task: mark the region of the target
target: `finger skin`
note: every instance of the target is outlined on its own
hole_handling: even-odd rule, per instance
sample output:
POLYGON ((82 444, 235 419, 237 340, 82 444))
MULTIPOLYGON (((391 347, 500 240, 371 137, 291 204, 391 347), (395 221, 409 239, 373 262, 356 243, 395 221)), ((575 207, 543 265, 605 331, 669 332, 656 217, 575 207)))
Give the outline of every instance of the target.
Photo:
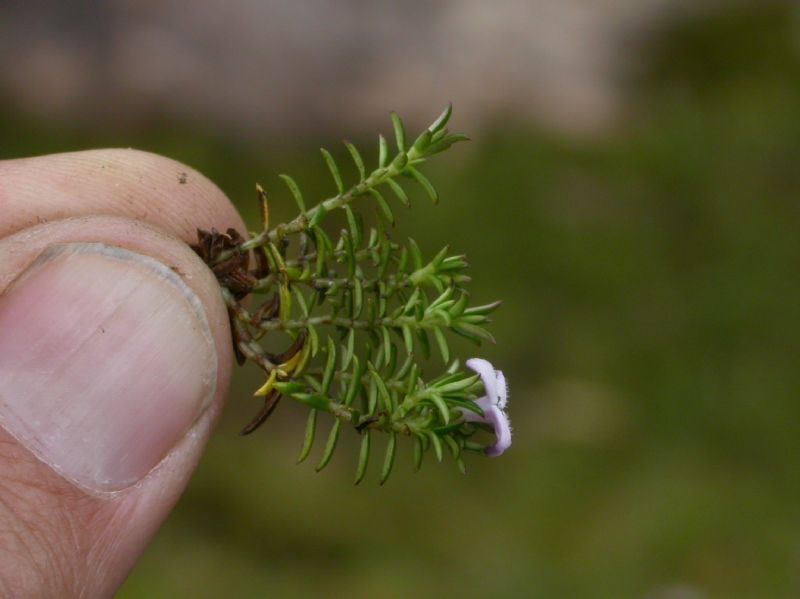
POLYGON ((212 182, 186 165, 151 153, 127 149, 103 149, 5 161, 0 162, 0 238, 26 227, 50 221, 79 216, 120 216, 150 224, 186 242, 195 241, 197 228, 225 230, 230 226, 245 234, 245 226, 232 204, 212 182))
POLYGON ((68 242, 103 242, 153 257, 177 272, 202 301, 219 359, 217 386, 214 402, 164 460, 135 486, 114 493, 91 494, 64 480, 0 428, 0 597, 110 597, 122 583, 184 489, 220 413, 229 384, 232 365, 230 334, 226 310, 213 274, 184 243, 193 239, 196 227, 245 230, 242 221, 226 197, 205 178, 177 162, 136 151, 106 150, 0 162, 0 294, 49 245, 68 242), (187 184, 180 183, 176 174, 186 172, 187 184))

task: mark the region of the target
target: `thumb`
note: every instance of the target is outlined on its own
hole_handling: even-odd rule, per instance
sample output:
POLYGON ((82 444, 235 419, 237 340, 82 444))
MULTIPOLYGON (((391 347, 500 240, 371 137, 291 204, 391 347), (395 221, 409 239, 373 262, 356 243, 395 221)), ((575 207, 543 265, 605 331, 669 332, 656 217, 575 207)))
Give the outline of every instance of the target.
POLYGON ((119 217, 82 217, 41 224, 0 240, 0 426, 0 597, 91 597, 112 595, 178 498, 196 464, 220 407, 230 378, 231 352, 226 312, 213 275, 185 244, 142 224, 119 217))

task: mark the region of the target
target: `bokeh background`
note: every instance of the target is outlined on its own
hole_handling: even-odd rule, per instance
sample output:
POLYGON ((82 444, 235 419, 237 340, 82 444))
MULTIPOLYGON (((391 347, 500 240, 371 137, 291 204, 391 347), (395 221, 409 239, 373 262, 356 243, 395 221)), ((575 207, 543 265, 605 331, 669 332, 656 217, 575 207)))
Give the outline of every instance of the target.
MULTIPOLYGON (((345 435, 329 469, 315 475, 312 465, 293 465, 302 435, 304 410, 285 403, 254 437, 235 434, 257 407, 249 396, 260 377, 246 368, 235 381, 229 408, 186 495, 120 593, 120 597, 492 597, 697 599, 796 597, 800 595, 800 13, 794 1, 500 0, 289 2, 6 0, 0 3, 0 158, 106 146, 137 147, 185 161, 218 183, 255 227, 254 181, 272 190, 273 219, 291 218, 292 202, 279 186, 278 172, 292 172, 309 197, 324 197, 331 187, 316 148, 347 137, 367 150, 379 131, 389 134, 388 110, 397 109, 415 131, 453 100, 455 127, 474 137, 425 169, 444 197, 435 208, 418 192, 413 212, 400 212, 399 237, 412 231, 428 256, 446 243, 469 255, 476 301, 506 300, 492 327, 499 344, 479 350, 510 378, 513 449, 499 460, 471 459, 464 477, 450 464, 428 463, 414 476, 407 446, 387 486, 377 487, 375 467, 361 488, 351 487, 357 440, 345 435)), ((456 344, 465 358, 476 350, 456 344)))

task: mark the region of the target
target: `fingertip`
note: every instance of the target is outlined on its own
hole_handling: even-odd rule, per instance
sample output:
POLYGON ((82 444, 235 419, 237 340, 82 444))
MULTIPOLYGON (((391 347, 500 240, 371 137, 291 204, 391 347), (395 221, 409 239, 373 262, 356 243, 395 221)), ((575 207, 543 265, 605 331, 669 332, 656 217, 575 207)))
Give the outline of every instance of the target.
POLYGON ((5 218, 0 224, 0 237, 39 223, 78 216, 121 216, 141 221, 157 227, 186 242, 194 241, 197 228, 235 229, 243 233, 247 229, 234 206, 216 184, 190 166, 160 155, 135 149, 100 149, 27 158, 0 162, 0 204, 5 218))

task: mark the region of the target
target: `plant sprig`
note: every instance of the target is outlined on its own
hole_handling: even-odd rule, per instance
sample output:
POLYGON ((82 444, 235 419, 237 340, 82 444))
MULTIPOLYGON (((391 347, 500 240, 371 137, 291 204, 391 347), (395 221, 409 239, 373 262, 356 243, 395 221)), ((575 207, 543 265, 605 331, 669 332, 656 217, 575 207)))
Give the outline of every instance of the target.
MULTIPOLYGON (((467 136, 457 133, 450 133, 446 127, 452 113, 452 106, 448 106, 436 121, 420 134, 411 146, 406 149, 404 127, 397 113, 391 113, 397 142, 397 153, 390 161, 387 141, 379 135, 379 166, 366 176, 362 175, 359 181, 347 190, 343 188, 341 172, 331 153, 323 148, 321 151, 338 191, 336 195, 325 200, 310 209, 306 209, 297 184, 286 174, 280 176, 286 182, 301 212, 297 217, 288 223, 264 230, 239 246, 241 252, 264 246, 268 242, 276 243, 279 239, 317 227, 330 211, 347 206, 355 199, 369 194, 376 197, 372 192, 385 183, 403 204, 409 203, 407 194, 396 180, 400 175, 409 175, 418 181, 426 190, 434 201, 438 201, 438 194, 433 186, 416 167, 431 157, 448 149, 456 143, 468 140, 467 136)), ((235 251, 230 250, 219 256, 220 262, 231 257, 235 251)), ((356 162, 357 166, 363 164, 363 160, 356 162)), ((356 153, 355 147, 349 144, 356 153)))
POLYGON ((486 390, 479 376, 463 371, 458 360, 451 360, 448 332, 480 342, 494 339, 484 327, 500 302, 470 307, 466 258, 445 248, 427 260, 413 238, 401 244, 390 239, 395 217, 388 195, 409 206, 409 195, 399 181, 402 177, 418 185, 435 203, 440 199, 437 190, 419 168, 425 161, 467 138, 446 128, 452 112, 450 106, 410 143, 400 116, 391 113, 396 148, 393 152, 384 136, 379 136, 377 166, 369 172, 360 151, 350 142, 343 142, 359 177, 349 188, 333 155, 325 149, 320 150, 337 193, 309 208, 299 186, 289 175, 280 175, 300 212, 291 222, 270 226, 267 193, 257 185, 263 229, 246 240, 229 230, 227 234, 200 232, 197 250, 218 276, 230 314, 237 358, 255 362, 265 373, 266 381, 254 394, 264 398, 264 406, 242 433, 251 433, 267 419, 282 398, 291 398, 310 409, 299 462, 308 458, 316 440, 320 412, 333 418, 316 470, 328 466, 345 426, 362 435, 355 480, 356 484, 364 478, 374 446, 372 435, 382 433, 388 436, 380 474, 381 485, 389 476, 396 458, 398 437, 410 437, 414 443, 414 463, 417 470, 430 449, 440 461, 447 449, 462 471, 464 451, 484 452, 485 447, 471 439, 486 424, 465 414, 484 414, 476 402, 486 390), (433 343, 446 369, 435 378, 425 378, 420 358, 429 359, 433 343), (290 346, 279 355, 267 351, 261 342, 278 334, 286 335, 290 346), (370 201, 378 213, 377 225, 366 230, 359 200, 370 201), (333 239, 323 225, 335 210, 343 213, 345 225, 333 239), (268 296, 254 311, 243 307, 242 298, 252 293, 268 296), (250 254, 256 259, 251 269, 250 254))

